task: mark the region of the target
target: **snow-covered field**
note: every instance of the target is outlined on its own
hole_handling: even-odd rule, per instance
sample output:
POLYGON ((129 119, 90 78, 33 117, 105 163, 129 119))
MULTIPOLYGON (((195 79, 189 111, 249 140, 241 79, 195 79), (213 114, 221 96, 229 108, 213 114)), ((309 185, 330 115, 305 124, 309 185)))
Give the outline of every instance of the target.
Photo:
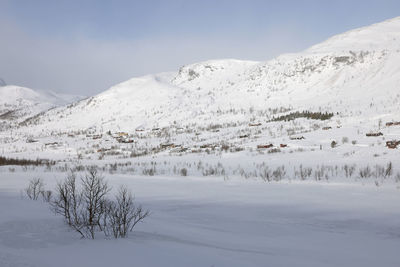
POLYGON ((400 245, 400 190, 392 186, 380 187, 347 183, 266 183, 258 181, 245 181, 240 179, 225 181, 221 178, 189 177, 176 178, 166 177, 148 177, 106 174, 106 178, 114 188, 123 183, 133 190, 138 201, 153 212, 127 239, 106 239, 100 236, 94 240, 84 240, 64 224, 62 218, 53 214, 46 203, 21 197, 21 191, 32 177, 43 177, 48 189, 52 188, 57 180, 64 178, 65 173, 37 171, 25 172, 19 169, 11 173, 3 167, 0 176, 0 266, 166 266, 364 266, 399 266, 398 249, 400 245))

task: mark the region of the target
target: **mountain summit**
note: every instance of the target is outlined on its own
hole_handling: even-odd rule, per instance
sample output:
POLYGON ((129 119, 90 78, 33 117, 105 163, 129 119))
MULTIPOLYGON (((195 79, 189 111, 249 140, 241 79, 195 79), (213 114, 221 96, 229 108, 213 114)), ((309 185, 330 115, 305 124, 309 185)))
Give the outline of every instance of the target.
POLYGON ((308 52, 317 53, 340 52, 347 51, 374 51, 385 50, 394 51, 400 49, 400 16, 395 18, 391 19, 365 27, 360 28, 353 30, 334 36, 319 44, 313 46, 307 50, 308 52))

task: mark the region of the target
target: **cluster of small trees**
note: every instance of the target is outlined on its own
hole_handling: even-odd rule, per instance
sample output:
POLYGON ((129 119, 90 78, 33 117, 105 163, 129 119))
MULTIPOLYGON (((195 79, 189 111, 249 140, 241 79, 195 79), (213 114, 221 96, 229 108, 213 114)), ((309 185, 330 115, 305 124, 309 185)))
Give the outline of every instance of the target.
POLYGON ((111 189, 102 175, 97 172, 96 168, 91 168, 80 180, 80 185, 75 173, 71 172, 63 181, 57 184, 54 195, 47 193, 44 189, 44 185, 41 179, 32 179, 25 191, 27 195, 30 199, 37 200, 41 194, 44 199, 50 203, 51 208, 55 213, 63 216, 67 224, 84 238, 95 238, 96 233, 102 232, 107 236, 112 236, 116 238, 126 238, 135 226, 150 214, 148 210, 143 209, 141 205, 136 205, 132 194, 125 186, 121 186, 113 199, 108 198, 111 189))
MULTIPOLYGON (((290 179, 297 179, 304 181, 314 178, 315 181, 328 180, 332 178, 350 178, 354 177, 355 179, 359 178, 364 179, 373 178, 377 183, 378 179, 388 179, 393 178, 395 182, 400 182, 400 172, 394 173, 394 168, 392 162, 389 162, 385 165, 381 165, 377 164, 371 167, 369 166, 357 168, 356 164, 350 165, 346 164, 342 166, 334 165, 317 165, 313 167, 306 167, 302 165, 294 166, 293 171, 294 172, 286 171, 285 165, 279 166, 275 169, 270 168, 265 162, 256 165, 253 171, 246 171, 242 168, 239 168, 233 171, 233 175, 237 173, 241 176, 247 179, 253 177, 257 178, 258 177, 267 182, 276 181, 280 181, 287 178, 290 179)), ((380 183, 384 181, 381 180, 380 183)))
POLYGON ((54 165, 55 163, 56 162, 42 159, 38 159, 34 160, 24 159, 8 158, 0 156, 0 166, 9 165, 14 165, 25 166, 30 165, 34 166, 47 165, 54 165))
POLYGON ((272 119, 272 121, 288 121, 293 120, 299 118, 304 118, 318 120, 327 120, 333 117, 335 115, 332 113, 324 112, 326 113, 319 112, 301 111, 303 112, 295 111, 297 112, 288 113, 290 114, 280 116, 272 119))
POLYGON ((263 167, 259 174, 262 179, 269 182, 273 180, 275 181, 279 181, 283 179, 286 175, 286 170, 284 165, 278 167, 274 170, 271 169, 267 166, 263 167))
POLYGON ((359 169, 359 178, 367 178, 371 177, 380 178, 387 178, 392 176, 393 174, 393 166, 391 162, 390 162, 384 167, 379 165, 375 165, 374 168, 375 169, 372 169, 368 166, 359 169))

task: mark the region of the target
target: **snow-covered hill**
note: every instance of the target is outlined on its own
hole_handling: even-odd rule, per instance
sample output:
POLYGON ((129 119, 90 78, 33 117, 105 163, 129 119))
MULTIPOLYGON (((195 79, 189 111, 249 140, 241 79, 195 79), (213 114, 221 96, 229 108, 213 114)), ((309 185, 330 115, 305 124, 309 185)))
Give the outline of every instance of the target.
POLYGON ((213 60, 185 66, 175 73, 164 73, 135 78, 119 84, 100 94, 70 106, 52 110, 33 122, 45 126, 50 130, 95 129, 99 131, 112 130, 121 130, 132 131, 138 128, 149 128, 173 125, 206 125, 212 123, 228 123, 267 119, 254 117, 257 112, 270 118, 273 110, 302 110, 325 111, 338 113, 345 117, 357 116, 364 119, 377 118, 395 119, 400 113, 400 18, 395 18, 390 20, 335 36, 301 53, 283 55, 268 62, 255 62, 235 60, 213 60))
POLYGON ((391 19, 365 27, 352 30, 345 33, 334 36, 319 44, 313 46, 306 51, 316 53, 328 53, 333 51, 344 52, 351 50, 369 51, 390 50, 396 50, 400 49, 399 31, 400 25, 400 16, 395 18, 391 19))
POLYGON ((55 93, 43 91, 38 91, 28 88, 11 85, 0 86, 0 122, 3 128, 7 125, 8 128, 28 118, 55 107, 62 106, 79 99, 77 96, 63 95, 59 95, 55 93))
POLYGON ((21 112, 37 108, 38 110, 19 117, 9 130, 0 131, 0 155, 13 158, 50 159, 61 162, 64 171, 70 166, 79 165, 81 170, 85 166, 96 165, 104 171, 146 175, 174 176, 179 175, 240 177, 270 181, 292 180, 341 181, 354 178, 363 183, 369 181, 377 185, 400 181, 399 156, 400 142, 400 17, 388 21, 338 35, 301 53, 283 55, 266 62, 232 60, 211 60, 185 66, 175 72, 155 74, 131 79, 95 96, 41 113, 39 111, 61 104, 56 97, 13 86, 2 87, 5 96, 0 96, 3 105, 25 106, 21 112))
POLYGON ((272 162, 292 162, 296 164, 308 158, 312 164, 326 164, 327 159, 331 162, 364 162, 368 159, 377 162, 377 156, 382 164, 398 158, 398 150, 386 148, 386 141, 400 140, 400 121, 400 17, 336 36, 301 53, 283 55, 266 62, 259 62, 235 60, 212 60, 184 66, 176 72, 164 73, 134 78, 114 86, 100 94, 68 105, 54 108, 35 116, 29 116, 10 133, 5 131, 0 136, 0 148, 3 154, 34 158, 102 160, 106 157, 123 160, 132 157, 158 157, 163 163, 171 160, 170 156, 175 155, 191 157, 209 155, 210 164, 215 164, 211 155, 230 154, 225 163, 233 172, 242 168, 252 170, 256 161, 262 164, 268 154, 272 162), (285 115, 298 116, 296 120, 277 119, 285 115), (370 132, 377 133, 377 138, 365 137, 370 132), (232 160, 230 153, 238 153, 237 160, 232 160), (303 115, 312 113, 314 117, 308 117, 303 115), (322 118, 321 114, 330 115, 322 118), (391 121, 393 126, 386 126, 391 121))

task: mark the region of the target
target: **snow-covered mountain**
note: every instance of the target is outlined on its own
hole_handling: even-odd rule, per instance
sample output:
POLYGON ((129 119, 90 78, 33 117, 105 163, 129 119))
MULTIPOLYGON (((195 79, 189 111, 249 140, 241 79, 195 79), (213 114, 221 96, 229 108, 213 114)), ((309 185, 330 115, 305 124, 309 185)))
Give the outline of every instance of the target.
POLYGON ((361 120, 394 119, 400 117, 400 17, 335 36, 300 53, 283 55, 266 62, 259 62, 235 60, 217 60, 202 62, 182 67, 179 71, 172 73, 164 73, 135 78, 119 84, 100 94, 71 105, 51 110, 42 116, 30 121, 31 125, 38 124, 52 131, 56 130, 65 131, 91 128, 98 131, 115 130, 133 131, 138 128, 148 129, 172 125, 199 127, 211 124, 238 123, 268 120, 279 111, 298 110, 324 111, 332 112, 350 120, 357 118, 361 120))
POLYGON ((0 122, 3 127, 6 125, 11 126, 23 121, 28 118, 55 107, 62 106, 80 99, 78 96, 61 95, 51 92, 34 90, 29 88, 12 85, 4 85, 0 87, 0 122))

